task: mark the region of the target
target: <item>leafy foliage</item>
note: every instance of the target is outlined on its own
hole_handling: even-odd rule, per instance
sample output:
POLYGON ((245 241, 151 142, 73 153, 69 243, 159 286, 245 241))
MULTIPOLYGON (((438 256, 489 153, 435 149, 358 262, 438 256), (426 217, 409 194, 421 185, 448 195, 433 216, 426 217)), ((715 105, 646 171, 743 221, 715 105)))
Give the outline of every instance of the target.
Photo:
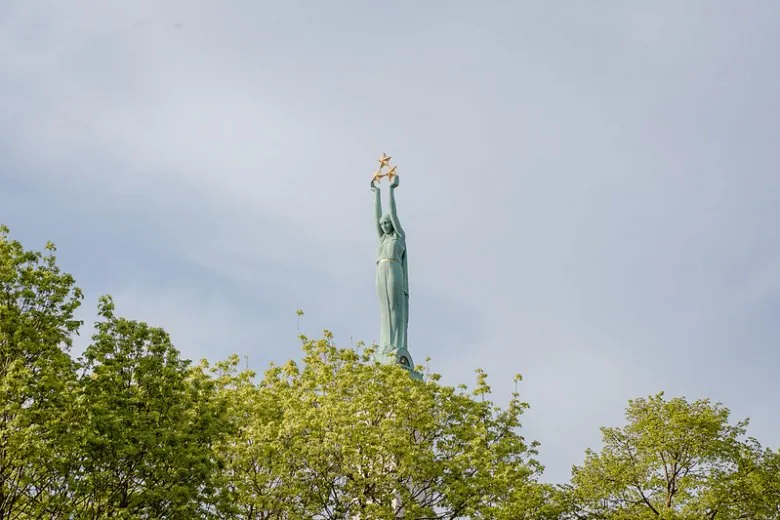
POLYGON ((324 519, 359 518, 390 519, 402 514, 407 518, 498 518, 508 507, 507 497, 523 495, 532 488, 540 467, 533 458, 535 443, 528 444, 515 432, 525 406, 515 394, 507 409, 501 410, 486 399, 490 390, 482 373, 473 395, 437 384, 435 375, 428 382, 414 381, 402 367, 377 365, 371 361, 371 350, 361 353, 333 346, 328 335, 320 341, 305 340, 303 366, 293 362, 269 370, 257 386, 251 384, 251 374, 232 372, 223 365, 221 379, 228 402, 245 404, 234 411, 240 423, 239 433, 223 448, 228 455, 228 468, 234 496, 232 513, 238 518, 305 518, 324 519))
POLYGON ((730 426, 728 409, 707 399, 690 402, 682 398, 666 400, 661 392, 655 396, 630 401, 626 414, 629 423, 624 428, 602 428, 604 446, 600 454, 587 450, 584 465, 574 468, 571 488, 574 516, 578 518, 607 519, 669 519, 777 519, 780 495, 776 494, 778 478, 774 470, 777 454, 762 451, 755 439, 743 440, 747 420, 730 426))
POLYGON ((64 484, 67 449, 74 441, 70 410, 75 397, 75 365, 66 351, 81 323, 73 318, 83 296, 71 276, 61 272, 56 264, 54 244, 46 244, 46 254, 25 250, 20 242, 8 239, 8 228, 0 225, 0 518, 8 519, 38 516, 53 508, 57 510, 58 492, 64 484))
POLYGON ((261 377, 241 365, 237 355, 211 365, 204 360, 195 366, 182 358, 164 329, 118 316, 110 296, 100 298, 95 335, 80 359, 72 359, 69 348, 82 323, 73 318, 83 297, 72 276, 59 270, 51 243, 43 253, 28 251, 0 225, 0 520, 46 518, 69 520, 126 519, 323 520, 355 518, 365 519, 626 520, 780 520, 780 454, 745 436, 747 421, 731 425, 727 408, 704 400, 667 399, 661 394, 629 402, 625 427, 602 428, 604 446, 600 453, 589 450, 567 486, 541 484, 536 442, 528 442, 520 434, 520 420, 527 406, 515 392, 505 408, 493 404, 486 374, 478 369, 474 389, 445 387, 436 373, 417 381, 402 367, 375 364, 372 349, 338 349, 327 331, 321 340, 303 339, 303 359, 272 367, 261 377))
POLYGON ((188 361, 182 360, 164 330, 115 316, 111 298, 103 297, 98 310, 102 320, 96 324, 97 331, 82 360, 81 396, 86 418, 83 431, 83 446, 78 476, 74 482, 72 502, 81 518, 195 518, 205 515, 205 509, 215 501, 214 474, 220 470, 211 445, 227 432, 224 403, 214 398, 215 383, 206 377, 200 367, 190 368, 188 361))

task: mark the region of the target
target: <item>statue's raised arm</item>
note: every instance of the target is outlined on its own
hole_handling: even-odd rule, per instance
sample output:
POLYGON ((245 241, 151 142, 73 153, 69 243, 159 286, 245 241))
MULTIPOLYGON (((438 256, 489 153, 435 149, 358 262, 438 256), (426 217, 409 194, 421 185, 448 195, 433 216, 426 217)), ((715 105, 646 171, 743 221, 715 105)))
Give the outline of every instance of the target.
POLYGON ((389 204, 389 217, 392 223, 395 230, 401 237, 405 237, 405 234, 401 225, 398 217, 396 204, 394 194, 395 189, 399 186, 399 177, 396 173, 390 185, 389 204))
POLYGON ((376 180, 371 180, 371 188, 374 193, 375 198, 374 203, 374 217, 377 233, 378 238, 382 239, 381 238, 384 234, 381 223, 382 215, 382 211, 381 196, 379 187, 376 183, 376 180))

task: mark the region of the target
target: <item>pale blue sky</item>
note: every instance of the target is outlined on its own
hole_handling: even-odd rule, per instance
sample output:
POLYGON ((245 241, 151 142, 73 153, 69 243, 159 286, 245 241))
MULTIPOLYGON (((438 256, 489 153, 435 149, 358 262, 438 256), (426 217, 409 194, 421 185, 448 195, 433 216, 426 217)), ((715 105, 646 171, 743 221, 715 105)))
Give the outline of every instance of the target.
POLYGON ((587 447, 600 447, 599 426, 620 424, 627 399, 657 392, 723 401, 737 419, 752 417, 750 433, 769 446, 779 446, 780 340, 780 3, 773 1, 672 0, 655 2, 343 1, 232 2, 184 0, 116 2, 5 0, 0 3, 0 219, 30 248, 56 241, 62 264, 88 292, 83 317, 91 323, 98 294, 112 293, 122 314, 166 327, 185 357, 218 360, 236 351, 258 369, 298 355, 295 309, 304 308, 303 330, 312 337, 329 327, 342 345, 376 339, 378 323, 374 289, 374 232, 368 181, 381 151, 392 155, 401 175, 397 205, 408 236, 411 299, 410 348, 418 363, 428 356, 446 383, 472 382, 475 367, 487 369, 499 402, 507 401, 514 373, 523 373, 522 394, 531 404, 522 431, 539 442, 547 480, 564 481, 587 447))

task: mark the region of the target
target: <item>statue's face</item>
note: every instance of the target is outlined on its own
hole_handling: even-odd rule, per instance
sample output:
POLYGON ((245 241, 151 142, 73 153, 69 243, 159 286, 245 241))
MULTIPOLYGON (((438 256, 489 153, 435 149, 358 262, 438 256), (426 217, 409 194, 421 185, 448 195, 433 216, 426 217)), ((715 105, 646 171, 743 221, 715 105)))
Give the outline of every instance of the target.
POLYGON ((388 219, 382 219, 381 222, 381 226, 385 234, 391 234, 393 231, 393 227, 392 222, 388 219))

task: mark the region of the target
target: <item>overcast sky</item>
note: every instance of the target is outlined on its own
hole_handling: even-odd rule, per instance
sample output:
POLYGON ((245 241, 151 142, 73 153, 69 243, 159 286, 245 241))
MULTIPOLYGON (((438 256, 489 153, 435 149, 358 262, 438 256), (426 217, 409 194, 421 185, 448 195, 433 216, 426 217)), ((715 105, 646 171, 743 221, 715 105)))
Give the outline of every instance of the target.
POLYGON ((342 346, 377 339, 379 322, 374 285, 375 237, 369 181, 382 151, 392 156, 400 174, 397 208, 407 234, 410 277, 410 352, 451 384, 472 383, 478 366, 487 370, 498 402, 507 402, 515 372, 525 376, 519 390, 531 406, 522 428, 527 438, 540 440, 546 480, 564 482, 587 448, 600 448, 600 425, 621 425, 627 400, 664 390, 668 396, 708 397, 731 408, 733 421, 751 417, 750 433, 767 446, 780 446, 780 377, 780 171, 780 3, 775 0, 561 1, 248 1, 148 0, 120 1, 4 0, 0 2, 0 220, 30 249, 55 241, 62 264, 88 293, 81 317, 94 322, 97 295, 112 293, 119 313, 166 327, 185 357, 215 361, 239 352, 257 369, 300 356, 295 309, 305 310, 301 331, 315 338, 328 327, 342 346))

